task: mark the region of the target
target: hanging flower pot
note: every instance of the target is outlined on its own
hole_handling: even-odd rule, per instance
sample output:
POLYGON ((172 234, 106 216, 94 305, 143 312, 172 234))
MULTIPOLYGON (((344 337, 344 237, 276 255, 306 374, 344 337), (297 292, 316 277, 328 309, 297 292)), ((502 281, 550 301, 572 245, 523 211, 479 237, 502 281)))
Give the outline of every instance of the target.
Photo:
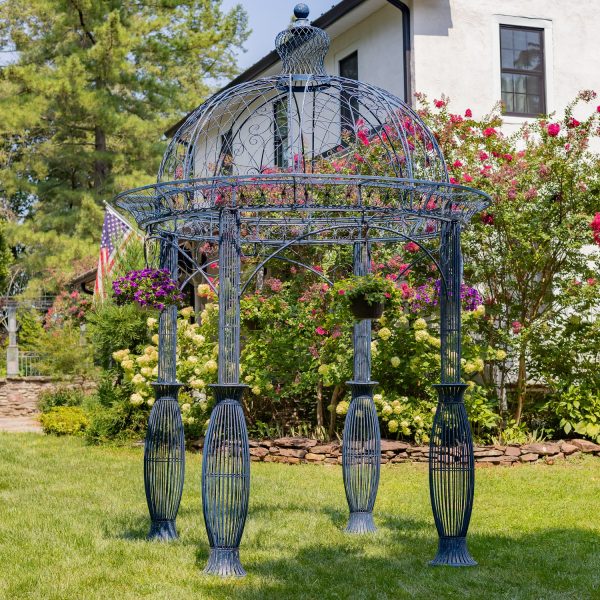
POLYGON ((144 309, 151 309, 162 310, 169 305, 181 305, 184 299, 183 295, 179 290, 177 282, 172 280, 168 269, 147 269, 130 271, 125 276, 115 279, 112 284, 114 297, 117 304, 134 303, 144 309))
POLYGON ((377 302, 369 303, 368 298, 364 294, 353 298, 350 303, 350 309, 353 315, 358 319, 369 319, 376 320, 382 317, 385 305, 384 302, 377 302))
POLYGON ((383 314, 386 304, 391 300, 395 290, 393 282, 378 275, 369 274, 364 276, 354 276, 336 283, 337 296, 342 298, 347 303, 350 310, 356 319, 370 319, 375 320, 380 318, 383 314))
POLYGON ((245 326, 246 324, 247 329, 251 331, 255 331, 260 329, 260 322, 259 318, 254 316, 255 317, 250 317, 244 321, 245 326))

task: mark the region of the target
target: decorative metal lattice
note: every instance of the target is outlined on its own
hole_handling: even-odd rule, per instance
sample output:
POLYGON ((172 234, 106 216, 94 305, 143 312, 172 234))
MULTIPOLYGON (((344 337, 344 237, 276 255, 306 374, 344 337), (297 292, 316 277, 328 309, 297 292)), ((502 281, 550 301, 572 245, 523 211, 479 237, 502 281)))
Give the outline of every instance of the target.
MULTIPOLYGON (((343 435, 342 454, 342 462, 345 491, 350 511, 350 516, 346 531, 350 533, 364 533, 376 531, 373 519, 373 510, 379 482, 381 445, 379 423, 376 408, 373 401, 373 389, 377 382, 371 381, 371 320, 363 319, 354 325, 353 339, 354 347, 354 380, 347 383, 351 387, 352 397, 346 418, 343 435)), ((358 276, 364 276, 369 272, 371 262, 368 243, 355 243, 354 248, 354 273, 358 276)))
MULTIPOLYGON (((442 383, 439 389, 440 401, 431 438, 431 488, 433 511, 442 543, 434 564, 469 564, 465 547, 461 561, 455 552, 467 532, 473 491, 472 446, 460 391, 460 228, 488 204, 489 198, 479 191, 449 183, 446 165, 434 135, 407 104, 386 91, 366 83, 326 74, 322 64, 329 42, 327 34, 309 24, 307 6, 296 6, 296 22, 276 38, 283 66, 281 74, 235 85, 212 97, 189 115, 172 139, 161 163, 157 183, 121 194, 114 201, 115 208, 130 214, 151 240, 178 240, 182 286, 203 279, 219 296, 219 366, 216 405, 211 416, 204 449, 202 482, 203 510, 211 549, 207 572, 222 575, 243 575, 238 552, 248 505, 249 481, 248 441, 241 402, 244 386, 239 385, 240 297, 268 260, 285 260, 323 276, 293 253, 305 245, 350 244, 355 247, 355 273, 367 273, 368 244, 414 242, 441 273, 442 383), (219 246, 219 260, 204 262, 200 248, 209 245, 219 246), (249 273, 241 269, 242 258, 251 258, 256 268, 249 273), (208 273, 218 263, 218 279, 208 273), (439 253, 432 247, 439 240, 439 253)), ((372 512, 379 478, 380 440, 370 378, 370 322, 363 321, 354 327, 355 362, 352 401, 344 429, 343 472, 351 514, 348 531, 373 530, 372 512)), ((175 350, 168 337, 177 322, 169 309, 161 316, 160 373, 175 386, 175 350)), ((172 427, 163 420, 152 424, 155 439, 161 439, 156 429, 172 427)), ((166 479, 179 481, 182 469, 165 472, 166 479)))
MULTIPOLYGON (((159 345, 158 382, 154 384, 156 399, 150 414, 145 442, 144 465, 144 476, 146 496, 151 518, 151 527, 148 539, 170 540, 177 539, 175 521, 183 492, 185 461, 185 448, 184 431, 179 404, 177 399, 180 385, 177 381, 176 368, 177 306, 169 305, 159 315, 159 345)), ((177 240, 170 237, 164 237, 161 244, 161 266, 170 270, 173 279, 177 279, 178 249, 177 240)))
POLYGON ((445 225, 442 232, 441 255, 441 267, 446 283, 446 293, 441 295, 440 302, 441 337, 441 384, 437 385, 439 400, 430 438, 429 463, 430 494, 434 517, 440 539, 438 552, 431 565, 469 566, 476 564, 467 550, 466 535, 472 511, 474 491, 474 461, 472 437, 463 399, 466 384, 460 383, 461 355, 461 303, 462 263, 460 244, 460 223, 454 222, 445 225))

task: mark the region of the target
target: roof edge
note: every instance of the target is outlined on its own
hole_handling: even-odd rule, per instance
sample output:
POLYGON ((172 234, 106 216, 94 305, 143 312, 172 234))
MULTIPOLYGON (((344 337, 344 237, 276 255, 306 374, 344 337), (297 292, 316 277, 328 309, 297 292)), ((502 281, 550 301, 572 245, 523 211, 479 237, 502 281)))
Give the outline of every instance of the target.
MULTIPOLYGON (((216 92, 211 97, 239 84, 254 79, 261 73, 279 61, 279 55, 275 49, 233 79, 223 87, 216 92)), ((313 26, 323 29, 328 27, 363 3, 368 0, 345 0, 333 6, 330 10, 323 14, 312 22, 313 26)), ((173 136, 176 132, 184 123, 191 113, 190 111, 176 123, 163 133, 169 138, 173 136)))

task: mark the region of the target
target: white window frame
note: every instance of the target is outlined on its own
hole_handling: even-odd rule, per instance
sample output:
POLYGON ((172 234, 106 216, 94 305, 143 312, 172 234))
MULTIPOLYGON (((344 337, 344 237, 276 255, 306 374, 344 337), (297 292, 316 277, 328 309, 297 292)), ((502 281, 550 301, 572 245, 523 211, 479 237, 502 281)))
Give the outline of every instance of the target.
MULTIPOLYGON (((501 68, 500 25, 509 25, 522 27, 542 29, 544 37, 545 89, 545 101, 547 115, 556 110, 554 96, 554 70, 553 47, 553 22, 549 19, 545 19, 505 15, 494 15, 492 26, 493 70, 493 96, 497 101, 501 101, 501 68)), ((532 119, 532 117, 511 115, 503 115, 503 122, 509 124, 521 124, 532 119)))

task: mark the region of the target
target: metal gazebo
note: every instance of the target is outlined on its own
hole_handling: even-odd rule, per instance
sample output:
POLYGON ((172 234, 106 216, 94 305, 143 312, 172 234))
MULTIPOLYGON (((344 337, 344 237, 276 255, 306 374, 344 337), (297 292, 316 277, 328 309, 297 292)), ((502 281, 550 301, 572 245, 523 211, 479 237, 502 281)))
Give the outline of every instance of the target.
MULTIPOLYGON (((219 297, 218 382, 213 388, 216 399, 205 440, 202 467, 202 501, 210 551, 206 572, 225 576, 245 574, 239 558, 239 547, 248 510, 250 470, 248 436, 241 401, 246 386, 240 383, 240 299, 249 282, 270 259, 285 259, 288 249, 309 245, 352 244, 355 276, 368 274, 371 244, 415 242, 436 266, 440 275, 441 382, 436 385, 439 399, 430 440, 429 482, 434 519, 440 539, 433 565, 476 565, 465 544, 474 494, 474 464, 471 432, 462 398, 466 385, 461 382, 461 228, 489 202, 482 192, 449 183, 444 159, 433 135, 408 104, 374 85, 326 74, 324 60, 330 43, 326 32, 310 25, 306 4, 295 7, 296 22, 277 36, 276 44, 283 66, 281 74, 239 84, 215 95, 190 114, 171 141, 163 159, 156 184, 123 193, 114 200, 114 206, 132 216, 149 236, 160 239, 160 262, 183 287, 193 275, 177 273, 182 252, 195 277, 203 277, 219 297), (378 145, 378 164, 356 161, 350 173, 336 169, 336 161, 347 158, 357 140, 378 145), (201 264, 187 248, 208 242, 218 245, 218 283, 207 276, 208 264, 201 264), (260 257, 257 268, 243 278, 242 257, 260 257), (435 253, 428 249, 434 239, 439 242, 435 253)), ((144 469, 146 493, 152 522, 149 538, 176 539, 175 521, 182 493, 184 474, 183 426, 177 400, 176 355, 177 308, 169 305, 160 313, 158 382, 145 445, 144 469)), ((347 531, 358 533, 375 531, 372 513, 379 481, 380 459, 380 434, 371 378, 371 321, 365 318, 354 325, 354 377, 349 383, 352 399, 345 423, 342 450, 343 477, 350 513, 347 531)))

